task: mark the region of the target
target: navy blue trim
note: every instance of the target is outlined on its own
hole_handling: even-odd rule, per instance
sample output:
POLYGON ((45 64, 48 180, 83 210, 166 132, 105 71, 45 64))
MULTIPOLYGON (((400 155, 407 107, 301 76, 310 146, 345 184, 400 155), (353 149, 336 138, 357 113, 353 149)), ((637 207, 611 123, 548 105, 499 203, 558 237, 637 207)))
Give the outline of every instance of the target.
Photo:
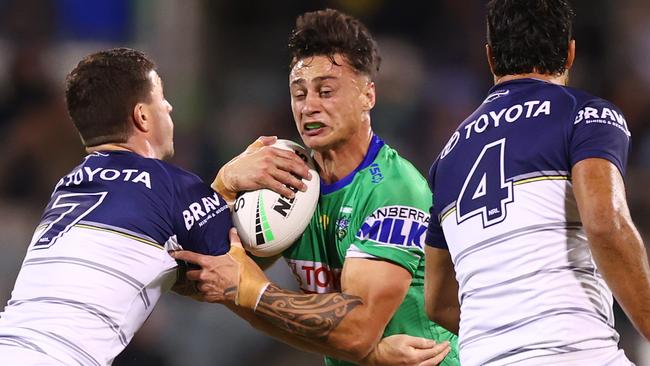
POLYGON ((514 79, 503 82, 496 84, 489 89, 488 95, 506 86, 508 86, 514 84, 525 84, 542 83, 549 84, 551 83, 544 80, 533 78, 521 78, 519 79, 514 79))
POLYGON ((88 156, 92 156, 96 153, 100 154, 109 155, 113 154, 114 155, 137 155, 138 157, 145 158, 147 158, 130 150, 97 150, 99 151, 95 151, 92 153, 88 154, 88 156))
POLYGON ((378 154, 381 148, 385 145, 384 141, 374 134, 369 146, 367 153, 364 159, 358 167, 348 175, 336 182, 329 184, 323 183, 321 180, 320 188, 321 194, 327 194, 332 193, 338 190, 343 188, 352 182, 357 172, 367 167, 374 161, 378 154))

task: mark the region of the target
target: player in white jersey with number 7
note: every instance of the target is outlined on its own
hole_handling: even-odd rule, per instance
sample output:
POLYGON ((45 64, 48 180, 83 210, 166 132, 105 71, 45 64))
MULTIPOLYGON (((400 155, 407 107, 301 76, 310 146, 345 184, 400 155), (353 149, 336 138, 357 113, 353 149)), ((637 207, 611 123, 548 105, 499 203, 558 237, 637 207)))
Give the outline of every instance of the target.
MULTIPOLYGON (((161 160, 173 154, 173 123, 170 115, 172 108, 164 97, 162 83, 151 60, 136 50, 114 49, 89 55, 80 62, 67 78, 66 97, 69 112, 89 155, 57 184, 29 247, 10 300, 0 317, 0 364, 15 366, 109 366, 150 314, 161 295, 172 287, 176 279, 177 264, 167 251, 184 248, 210 255, 222 255, 230 250, 228 232, 232 225, 228 206, 218 194, 196 176, 161 160)), ((278 149, 266 149, 260 153, 249 153, 248 160, 264 154, 273 154, 285 169, 302 177, 307 175, 307 168, 297 155, 278 149)), ((269 176, 261 181, 267 186, 292 182, 275 180, 269 176)), ((236 272, 237 265, 223 266, 219 270, 236 272)), ((291 195, 291 191, 284 187, 281 193, 291 195)), ((266 170, 270 174, 274 172, 275 165, 266 170)))
POLYGON ((633 323, 646 339, 650 339, 650 280, 646 249, 629 215, 623 180, 631 136, 622 112, 610 102, 566 86, 569 70, 575 58, 575 42, 572 38, 572 10, 565 0, 492 0, 487 5, 487 58, 496 83, 478 109, 461 124, 431 167, 429 180, 434 199, 426 242, 426 309, 432 320, 451 330, 458 330, 461 365, 576 365, 607 366, 631 364, 617 345, 619 337, 614 328, 612 292, 633 323))

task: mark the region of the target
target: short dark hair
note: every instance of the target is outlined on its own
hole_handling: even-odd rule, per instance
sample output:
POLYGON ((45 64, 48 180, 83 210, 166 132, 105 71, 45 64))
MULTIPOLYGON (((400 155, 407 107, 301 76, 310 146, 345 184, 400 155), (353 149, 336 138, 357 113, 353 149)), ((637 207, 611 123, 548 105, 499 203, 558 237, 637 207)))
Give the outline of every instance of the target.
POLYGON ((494 73, 499 76, 536 72, 555 75, 563 73, 566 67, 569 43, 572 38, 572 22, 574 13, 567 0, 490 0, 487 5, 487 42, 491 47, 494 66, 494 73))
POLYGON ((296 26, 289 39, 290 67, 294 66, 299 60, 309 57, 318 56, 327 56, 335 65, 334 54, 341 54, 356 71, 374 78, 379 69, 381 61, 377 44, 364 24, 355 18, 334 9, 327 9, 305 13, 297 18, 296 26))
POLYGON ((149 77, 150 72, 155 69, 155 64, 142 52, 127 48, 117 48, 91 54, 83 58, 66 78, 66 101, 69 114, 81 137, 82 141, 86 147, 96 146, 100 144, 126 142, 132 132, 132 126, 128 121, 135 105, 140 102, 149 100, 151 91, 153 86, 149 77))

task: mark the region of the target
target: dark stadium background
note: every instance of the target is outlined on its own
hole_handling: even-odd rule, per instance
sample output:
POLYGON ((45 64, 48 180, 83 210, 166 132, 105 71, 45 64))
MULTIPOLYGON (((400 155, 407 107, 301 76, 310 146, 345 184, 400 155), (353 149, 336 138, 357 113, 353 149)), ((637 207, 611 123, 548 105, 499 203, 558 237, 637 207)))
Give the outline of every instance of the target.
MULTIPOLYGON (((84 0, 0 0, 0 250, 0 303, 5 305, 34 227, 56 181, 80 161, 84 153, 65 111, 62 94, 63 78, 81 56, 97 50, 124 45, 144 50, 157 61, 168 99, 174 106, 176 156, 173 161, 211 181, 217 169, 261 133, 296 139, 289 107, 286 40, 298 13, 332 6, 361 18, 376 35, 384 60, 377 82, 378 103, 372 115, 374 130, 424 173, 455 126, 480 103, 492 82, 484 56, 485 31, 483 1, 295 0, 280 1, 84 0)), ((634 138, 626 180, 633 217, 646 240, 650 240, 650 66, 650 3, 646 0, 575 0, 577 19, 575 31, 578 55, 571 84, 615 102, 624 112, 634 138)), ((198 304, 169 293, 115 366, 254 365, 322 365, 321 357, 295 351, 260 334, 216 304, 198 304)), ((650 365, 650 349, 621 315, 617 324, 626 353, 640 365, 650 365)), ((291 277, 283 266, 275 266, 271 274, 281 284, 292 285, 291 277)))

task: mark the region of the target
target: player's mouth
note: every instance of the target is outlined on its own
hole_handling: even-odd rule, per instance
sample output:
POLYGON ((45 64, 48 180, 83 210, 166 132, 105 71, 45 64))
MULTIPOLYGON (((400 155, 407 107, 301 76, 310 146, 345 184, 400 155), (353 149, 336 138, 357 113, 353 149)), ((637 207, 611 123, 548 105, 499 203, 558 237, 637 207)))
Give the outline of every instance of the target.
POLYGON ((318 122, 314 121, 316 122, 308 122, 303 124, 303 134, 309 136, 314 136, 320 134, 323 130, 325 126, 322 122, 318 122))

